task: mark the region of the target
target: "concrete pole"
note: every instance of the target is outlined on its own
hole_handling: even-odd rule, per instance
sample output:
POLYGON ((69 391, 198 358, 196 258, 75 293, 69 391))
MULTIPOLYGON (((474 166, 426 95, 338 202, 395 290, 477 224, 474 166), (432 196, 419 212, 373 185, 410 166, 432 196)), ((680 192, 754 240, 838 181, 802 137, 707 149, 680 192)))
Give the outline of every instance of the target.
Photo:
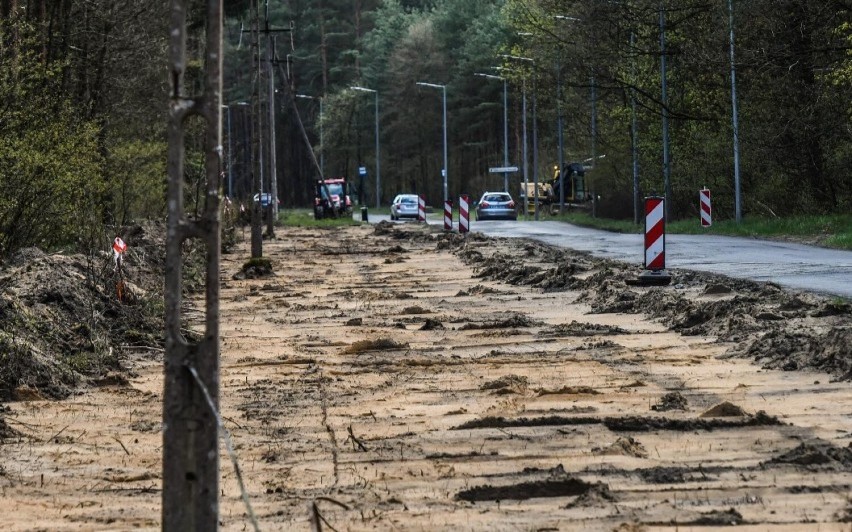
POLYGON ((664 194, 665 198, 665 211, 666 221, 670 221, 671 199, 672 195, 670 179, 670 165, 668 111, 667 84, 666 49, 665 28, 665 12, 664 3, 660 2, 659 23, 661 59, 661 91, 662 113, 663 157, 664 194))
POLYGON ((267 226, 267 233, 271 236, 274 232, 274 225, 278 218, 278 206, 277 163, 276 144, 274 80, 273 65, 273 55, 272 50, 274 46, 274 40, 270 34, 268 24, 268 2, 267 5, 267 16, 266 20, 267 28, 267 40, 266 54, 268 73, 268 101, 269 153, 270 205, 270 215, 267 226))
POLYGON ((443 103, 443 159, 444 163, 443 176, 443 198, 445 205, 448 200, 448 158, 447 121, 447 108, 446 85, 442 85, 443 103))
POLYGON ((522 82, 522 104, 523 154, 523 164, 522 166, 524 182, 524 217, 528 216, 528 207, 529 203, 528 192, 528 184, 529 180, 528 175, 528 159, 527 136, 527 110, 526 87, 526 78, 524 78, 522 82))
POLYGON ((560 196, 559 197, 559 213, 563 214, 565 201, 564 174, 563 170, 564 166, 564 141, 563 120, 561 104, 562 95, 561 64, 557 59, 556 73, 557 79, 557 91, 556 95, 557 101, 557 132, 558 168, 560 196))

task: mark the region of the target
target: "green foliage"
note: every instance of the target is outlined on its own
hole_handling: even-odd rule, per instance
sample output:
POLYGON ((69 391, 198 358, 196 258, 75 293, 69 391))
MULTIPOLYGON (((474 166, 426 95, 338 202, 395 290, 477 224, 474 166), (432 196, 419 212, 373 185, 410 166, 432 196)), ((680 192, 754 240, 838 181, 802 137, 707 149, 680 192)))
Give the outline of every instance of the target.
POLYGON ((74 243, 81 233, 92 224, 100 224, 101 202, 104 187, 97 139, 98 129, 92 124, 78 119, 67 100, 55 88, 58 82, 57 70, 38 61, 36 42, 30 28, 23 24, 3 24, 0 29, 4 41, 11 34, 17 36, 16 46, 3 48, 0 53, 0 100, 16 104, 4 109, 0 127, 0 258, 26 246, 53 248, 74 243))
POLYGON ((107 184, 107 193, 112 199, 112 210, 116 224, 123 226, 136 219, 152 219, 164 216, 165 205, 166 145, 162 142, 131 140, 117 145, 110 149, 106 160, 107 184))

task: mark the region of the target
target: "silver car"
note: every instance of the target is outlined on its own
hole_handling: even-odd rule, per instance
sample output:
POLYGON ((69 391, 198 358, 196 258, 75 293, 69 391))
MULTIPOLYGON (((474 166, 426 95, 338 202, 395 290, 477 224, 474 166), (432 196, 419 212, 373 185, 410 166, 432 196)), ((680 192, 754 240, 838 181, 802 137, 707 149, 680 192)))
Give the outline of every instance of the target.
POLYGON ((392 220, 399 220, 402 218, 418 218, 419 202, 419 197, 414 194, 401 194, 396 196, 390 208, 392 220))
POLYGON ((476 220, 483 220, 500 219, 511 220, 516 220, 517 216, 516 205, 510 194, 505 192, 485 192, 476 206, 476 220))

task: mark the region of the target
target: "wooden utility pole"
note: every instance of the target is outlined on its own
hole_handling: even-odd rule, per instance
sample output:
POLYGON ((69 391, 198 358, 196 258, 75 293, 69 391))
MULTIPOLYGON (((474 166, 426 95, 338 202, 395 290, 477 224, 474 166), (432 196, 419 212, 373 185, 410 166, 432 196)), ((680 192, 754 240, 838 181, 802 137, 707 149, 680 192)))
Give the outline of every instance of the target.
POLYGON ((219 460, 217 415, 219 391, 219 330, 220 198, 222 159, 221 145, 222 61, 222 0, 206 0, 207 39, 205 51, 206 75, 203 94, 192 96, 185 94, 184 79, 186 64, 186 22, 189 0, 171 0, 169 68, 171 86, 168 129, 168 210, 165 285, 166 342, 163 423, 162 529, 168 531, 215 531, 218 527, 219 460), (201 341, 190 342, 181 334, 182 243, 191 238, 202 240, 207 252, 205 327, 201 341), (201 116, 206 124, 204 138, 206 193, 203 212, 198 220, 187 219, 183 205, 185 136, 187 119, 192 116, 201 116))

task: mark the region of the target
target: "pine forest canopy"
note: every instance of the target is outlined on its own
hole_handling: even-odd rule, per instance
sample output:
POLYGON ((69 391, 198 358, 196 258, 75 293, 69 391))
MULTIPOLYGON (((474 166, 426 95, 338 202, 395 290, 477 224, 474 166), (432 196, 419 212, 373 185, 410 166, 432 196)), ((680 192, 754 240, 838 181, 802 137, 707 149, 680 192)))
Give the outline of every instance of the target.
MULTIPOLYGON (((848 0, 611 0, 290 0, 255 4, 269 28, 294 28, 274 35, 276 174, 282 206, 310 206, 318 173, 296 117, 296 109, 328 177, 346 176, 361 185, 362 201, 373 205, 375 177, 375 113, 378 102, 383 204, 399 192, 423 193, 433 205, 442 199, 442 93, 416 83, 447 85, 449 197, 502 188, 502 176, 488 173, 488 167, 503 166, 503 84, 475 73, 505 76, 508 84, 509 164, 522 166, 522 89, 537 111, 538 177, 548 179, 557 160, 557 109, 563 113, 566 164, 605 154, 588 174, 600 196, 599 215, 628 218, 632 215, 633 172, 631 129, 634 99, 640 193, 663 192, 663 114, 669 116, 671 211, 676 219, 696 215, 698 188, 711 188, 716 218, 733 218, 733 149, 729 7, 733 7, 743 210, 745 215, 847 213, 852 209, 852 2, 848 0), (661 97, 661 8, 665 19, 667 98, 661 97), (353 85, 377 90, 378 99, 352 89, 353 85), (365 182, 358 183, 358 167, 367 167, 365 182), (512 61, 502 55, 527 57, 535 61, 512 61)), ((121 0, 30 2, 0 1, 0 130, 0 257, 26 245, 58 246, 86 239, 99 242, 104 235, 79 236, 94 225, 114 226, 164 214, 165 117, 168 106, 166 63, 168 3, 121 0), (38 192, 51 216, 39 216, 30 199, 38 192)), ((227 2, 224 96, 229 109, 225 135, 231 142, 233 195, 247 198, 245 147, 251 132, 246 106, 255 88, 265 89, 269 73, 263 64, 260 79, 252 68, 250 0, 227 2)), ((203 184, 200 132, 192 131, 185 171, 190 205, 203 184)), ((203 64, 203 20, 190 20, 187 84, 197 83, 203 64)), ((519 176, 514 174, 510 192, 519 194, 519 176)))
MULTIPOLYGON (((502 84, 474 73, 503 74, 509 81, 510 163, 522 162, 521 97, 524 84, 530 101, 536 99, 539 177, 549 180, 557 160, 557 108, 564 114, 565 162, 577 162, 605 154, 589 174, 601 196, 600 214, 616 217, 632 216, 631 105, 635 97, 640 192, 663 192, 662 117, 665 109, 669 122, 672 214, 676 217, 696 216, 698 190, 705 186, 713 190, 716 217, 733 218, 733 150, 729 7, 733 7, 743 204, 746 215, 848 212, 852 203, 852 110, 850 100, 852 77, 852 3, 845 1, 768 0, 654 1, 539 0, 293 1, 269 5, 270 26, 295 25, 291 42, 275 44, 278 59, 288 58, 289 80, 297 93, 324 97, 322 124, 325 145, 319 146, 318 102, 302 100, 297 103, 316 150, 322 149, 327 174, 357 177, 359 166, 374 170, 375 101, 349 89, 355 85, 378 90, 383 202, 400 192, 417 192, 433 204, 441 200, 442 138, 441 95, 416 85, 417 81, 447 85, 450 196, 502 188, 502 177, 488 174, 488 168, 503 163, 502 84), (665 16, 667 100, 661 98, 661 5, 665 16), (529 57, 535 62, 511 61, 502 55, 529 57)), ((312 195, 311 180, 317 177, 286 101, 279 106, 279 188, 285 205, 308 205, 312 195)), ((229 20, 230 36, 226 89, 230 101, 246 99, 253 87, 246 46, 239 47, 238 31, 249 25, 244 12, 229 20)), ((511 192, 519 193, 519 176, 514 176, 511 192)))

